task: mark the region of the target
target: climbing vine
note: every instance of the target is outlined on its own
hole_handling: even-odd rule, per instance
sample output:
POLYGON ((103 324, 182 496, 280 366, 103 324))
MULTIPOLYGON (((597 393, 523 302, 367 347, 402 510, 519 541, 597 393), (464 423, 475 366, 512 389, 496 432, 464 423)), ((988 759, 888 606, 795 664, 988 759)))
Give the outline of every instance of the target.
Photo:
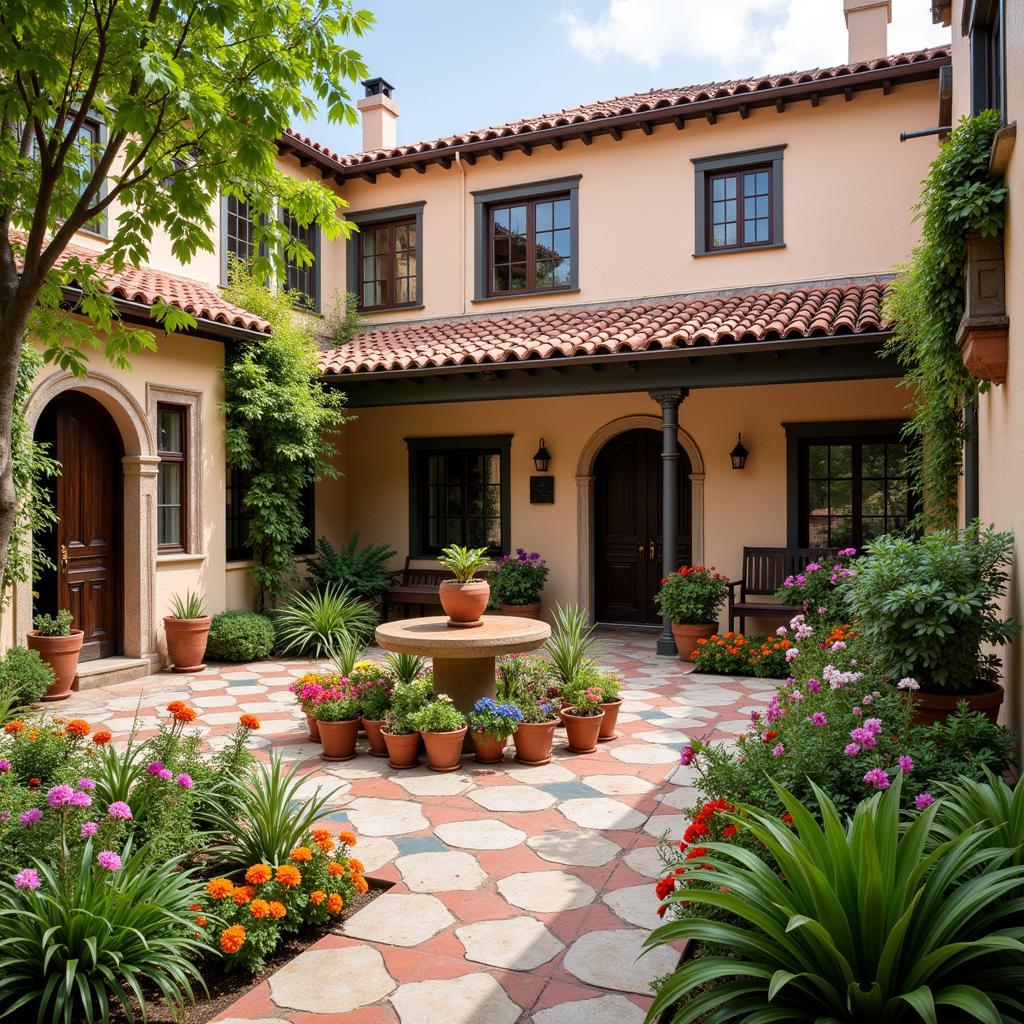
POLYGON ((965 308, 963 277, 966 235, 972 231, 988 237, 998 235, 1005 222, 1006 185, 989 177, 988 164, 992 139, 1001 122, 997 111, 987 111, 970 118, 963 118, 945 142, 930 169, 914 211, 922 222, 922 234, 910 260, 890 287, 884 305, 884 315, 895 326, 888 348, 906 369, 904 382, 914 393, 916 412, 905 428, 913 483, 922 500, 921 524, 930 530, 956 525, 958 511, 958 482, 962 469, 963 448, 969 433, 964 411, 972 399, 988 385, 971 376, 965 368, 955 336, 965 308))
POLYGON ((239 268, 234 270, 226 299, 269 322, 272 333, 232 344, 224 363, 227 466, 249 471, 250 481, 242 502, 248 517, 246 544, 253 551, 252 573, 260 611, 272 606, 295 577, 294 552, 307 535, 302 512, 303 489, 313 481, 339 475, 331 460, 336 451, 334 439, 347 418, 344 413, 344 394, 323 384, 316 364, 317 348, 307 317, 296 312, 287 293, 271 290, 239 268))

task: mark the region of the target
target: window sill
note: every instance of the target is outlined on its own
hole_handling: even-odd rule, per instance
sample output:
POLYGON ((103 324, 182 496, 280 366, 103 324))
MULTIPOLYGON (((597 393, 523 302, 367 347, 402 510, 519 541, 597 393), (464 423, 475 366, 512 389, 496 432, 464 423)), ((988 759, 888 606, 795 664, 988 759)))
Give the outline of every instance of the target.
POLYGON ((250 568, 255 564, 253 559, 244 559, 240 560, 228 560, 225 567, 227 571, 236 571, 250 568))
POLYGON ((157 565, 171 564, 169 565, 180 564, 201 563, 206 561, 208 556, 204 553, 180 552, 169 552, 165 553, 157 553, 157 565))
POLYGON ((377 307, 369 309, 358 308, 357 311, 361 316, 375 316, 379 314, 383 314, 412 311, 419 311, 425 309, 425 304, 416 304, 414 305, 402 305, 386 307, 377 307))
POLYGON ((726 248, 718 248, 700 252, 694 252, 692 257, 699 258, 742 253, 786 248, 786 243, 782 242, 750 246, 738 246, 726 248))
POLYGON ((470 300, 473 304, 489 303, 521 299, 523 298, 554 297, 565 295, 575 295, 580 293, 582 289, 576 288, 519 292, 500 295, 476 297, 470 300))

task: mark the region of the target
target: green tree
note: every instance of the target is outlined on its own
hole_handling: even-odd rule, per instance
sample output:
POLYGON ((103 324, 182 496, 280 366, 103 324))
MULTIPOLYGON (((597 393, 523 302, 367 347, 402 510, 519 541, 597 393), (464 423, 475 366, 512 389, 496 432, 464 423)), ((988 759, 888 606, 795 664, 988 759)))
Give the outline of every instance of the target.
MULTIPOLYGON (((123 369, 134 352, 156 348, 153 333, 121 322, 97 268, 67 250, 78 230, 106 220, 110 238, 103 257, 112 268, 145 264, 155 231, 169 235, 174 255, 186 263, 199 251, 213 251, 214 215, 220 194, 247 198, 256 217, 254 272, 262 276, 282 267, 284 255, 304 266, 313 258, 305 244, 288 237, 275 210, 284 205, 302 227, 315 222, 328 239, 350 230, 337 214, 344 203, 317 182, 296 182, 275 170, 276 142, 289 123, 324 108, 332 121, 357 120, 346 86, 368 73, 359 55, 344 45, 345 37, 364 35, 374 18, 341 0, 6 0, 0 6, 0 563, 6 564, 18 517, 12 434, 23 342, 31 335, 42 341, 45 359, 77 374, 84 374, 90 352, 97 351, 123 369), (82 135, 89 119, 102 124, 96 139, 82 135)), ((158 302, 151 317, 169 331, 194 326, 194 317, 158 302)))

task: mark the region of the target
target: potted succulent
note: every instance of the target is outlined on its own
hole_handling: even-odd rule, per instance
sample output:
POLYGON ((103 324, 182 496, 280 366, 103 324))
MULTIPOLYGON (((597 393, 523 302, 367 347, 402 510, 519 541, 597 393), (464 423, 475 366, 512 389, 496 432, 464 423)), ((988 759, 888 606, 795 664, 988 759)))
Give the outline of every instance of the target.
POLYGON ((715 567, 697 567, 683 566, 665 577, 655 599, 662 616, 670 620, 680 660, 691 661, 699 639, 714 636, 718 630, 718 617, 727 596, 728 578, 715 571, 715 567))
POLYGON ((983 712, 995 723, 1005 693, 998 682, 999 664, 997 656, 982 653, 982 645, 1003 646, 1019 632, 1019 624, 1001 614, 1014 550, 1013 534, 982 527, 976 521, 962 531, 947 529, 927 533, 917 539, 887 535, 872 542, 858 561, 848 585, 847 601, 852 621, 873 654, 878 669, 915 702, 915 721, 922 724, 945 720, 964 700, 972 710, 983 712))
POLYGON ((513 735, 518 725, 522 720, 522 712, 512 703, 498 703, 494 698, 484 697, 475 703, 468 720, 471 740, 474 748, 476 762, 484 764, 493 764, 503 762, 505 749, 509 737, 513 735))
POLYGON ((560 716, 566 728, 568 748, 575 753, 593 753, 597 748, 597 743, 604 712, 602 707, 603 693, 599 687, 583 685, 576 685, 564 689, 562 696, 564 703, 560 712, 560 716))
POLYGON ((461 765, 461 758, 465 736, 468 728, 466 718, 455 706, 450 696, 441 694, 410 716, 410 724, 418 730, 424 742, 429 768, 435 771, 445 772, 457 770, 461 765))
POLYGON ((550 762, 555 729, 559 722, 556 703, 548 694, 552 679, 550 664, 542 659, 517 656, 499 659, 497 686, 499 701, 514 704, 522 716, 512 736, 516 751, 516 760, 526 765, 542 765, 550 762))
POLYGON ((391 767, 398 769, 413 768, 418 762, 420 736, 418 730, 412 723, 412 716, 427 704, 432 695, 432 685, 429 679, 422 678, 407 682, 396 683, 392 695, 391 706, 386 713, 380 729, 385 742, 391 767))
POLYGON ((384 719, 391 706, 392 694, 394 683, 387 672, 371 662, 364 661, 356 663, 350 678, 360 685, 359 701, 363 724, 369 745, 371 756, 384 757, 388 755, 387 747, 381 731, 384 719))
POLYGON ((455 579, 442 581, 439 587, 439 600, 448 617, 448 626, 453 627, 473 627, 482 625, 482 618, 490 596, 490 588, 487 581, 476 577, 477 572, 489 566, 490 561, 484 548, 470 549, 456 544, 443 549, 437 561, 452 573, 455 579))
POLYGON ((27 634, 27 648, 37 651, 41 659, 53 669, 54 681, 40 700, 51 702, 65 699, 69 696, 76 674, 79 657, 85 635, 81 629, 72 629, 73 615, 68 609, 60 609, 55 617, 45 614, 36 615, 33 620, 34 629, 27 634))
POLYGON ((541 610, 541 595, 550 569, 537 552, 528 553, 522 548, 517 548, 514 555, 506 555, 496 564, 488 579, 493 599, 499 603, 501 615, 539 619, 541 610))
POLYGON ((196 592, 187 591, 184 596, 176 595, 172 601, 171 615, 163 618, 169 659, 173 671, 181 673, 201 671, 205 666, 203 662, 212 620, 206 613, 204 598, 196 592))
POLYGON ((360 719, 359 701, 360 691, 358 686, 345 677, 335 679, 329 687, 322 689, 312 702, 312 715, 318 725, 322 748, 322 758, 329 761, 351 760, 355 755, 360 719))

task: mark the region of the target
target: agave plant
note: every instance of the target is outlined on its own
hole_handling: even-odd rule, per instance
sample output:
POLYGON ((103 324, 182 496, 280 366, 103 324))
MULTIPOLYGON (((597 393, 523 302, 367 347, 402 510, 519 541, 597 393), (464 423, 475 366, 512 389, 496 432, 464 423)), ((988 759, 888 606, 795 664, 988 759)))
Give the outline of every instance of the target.
POLYGON ((419 678, 423 673, 427 664, 427 659, 423 656, 400 652, 390 652, 385 657, 384 662, 385 666, 393 676, 397 683, 408 684, 419 678))
POLYGON ((205 599, 200 593, 189 590, 183 595, 174 595, 171 606, 171 614, 173 618, 184 620, 194 620, 202 618, 206 615, 205 599))
POLYGON ((372 634, 377 618, 372 607, 345 588, 328 585, 321 590, 297 594, 277 613, 275 620, 279 647, 284 654, 310 654, 318 658, 330 655, 345 638, 365 642, 372 634))
POLYGON ((594 642, 594 628, 588 621, 588 615, 575 605, 562 606, 556 608, 554 626, 544 647, 559 685, 563 687, 570 685, 590 661, 594 642))
POLYGON ((1012 862, 1010 851, 988 848, 985 833, 977 830, 935 843, 937 804, 901 830, 899 778, 889 790, 861 803, 846 827, 827 795, 814 786, 822 824, 789 792, 776 785, 794 828, 758 809, 747 807, 732 821, 751 833, 763 855, 733 843, 707 843, 708 855, 690 863, 702 880, 677 890, 669 899, 712 911, 662 925, 647 939, 648 948, 684 939, 726 948, 728 956, 713 950, 682 965, 663 985, 648 1015, 649 1022, 676 1003, 673 1023, 813 1024, 918 1024, 975 1020, 993 1024, 1022 1018, 1021 986, 1024 982, 1024 922, 1018 902, 1005 897, 1024 882, 1024 868, 1012 862))

